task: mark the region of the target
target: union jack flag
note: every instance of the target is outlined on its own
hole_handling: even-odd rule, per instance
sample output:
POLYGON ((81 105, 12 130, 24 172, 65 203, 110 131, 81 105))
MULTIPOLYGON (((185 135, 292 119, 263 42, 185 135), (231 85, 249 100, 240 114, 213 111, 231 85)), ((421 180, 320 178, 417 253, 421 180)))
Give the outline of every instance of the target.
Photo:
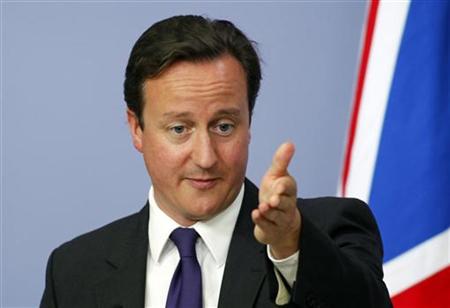
POLYGON ((368 9, 364 39, 362 44, 360 62, 346 152, 339 190, 340 195, 359 198, 367 202, 376 216, 384 242, 384 261, 385 281, 396 308, 433 307, 450 307, 450 100, 449 96, 450 78, 449 60, 450 56, 450 1, 414 1, 370 1, 368 9))

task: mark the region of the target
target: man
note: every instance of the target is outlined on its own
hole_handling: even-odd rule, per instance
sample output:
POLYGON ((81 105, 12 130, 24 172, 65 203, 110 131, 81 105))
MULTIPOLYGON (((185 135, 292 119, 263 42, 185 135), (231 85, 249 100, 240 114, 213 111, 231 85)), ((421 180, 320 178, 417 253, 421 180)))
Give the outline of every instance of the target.
POLYGON ((55 250, 49 258, 45 290, 40 307, 276 307, 390 307, 390 300, 382 279, 382 246, 376 224, 367 206, 356 200, 325 198, 308 200, 298 199, 295 179, 287 171, 295 147, 289 143, 279 146, 258 190, 245 176, 250 138, 250 122, 261 78, 259 59, 250 41, 229 21, 210 20, 197 16, 177 16, 156 23, 139 38, 132 50, 126 71, 125 94, 129 127, 135 148, 142 153, 152 184, 147 205, 138 213, 120 220, 68 242, 55 250))

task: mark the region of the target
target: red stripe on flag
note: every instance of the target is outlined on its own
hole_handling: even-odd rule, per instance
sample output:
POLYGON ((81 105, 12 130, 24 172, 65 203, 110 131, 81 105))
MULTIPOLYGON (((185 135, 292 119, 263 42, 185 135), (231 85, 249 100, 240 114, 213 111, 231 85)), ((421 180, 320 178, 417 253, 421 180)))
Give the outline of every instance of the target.
POLYGON ((450 308, 450 266, 443 270, 424 280, 392 298, 393 304, 395 308, 450 308))
POLYGON ((361 57, 356 90, 354 98, 353 108, 349 131, 349 133, 345 156, 341 180, 342 188, 342 195, 345 196, 346 192, 346 187, 351 158, 351 153, 354 141, 360 104, 367 66, 370 53, 373 35, 378 8, 379 0, 371 0, 366 29, 363 49, 361 57))

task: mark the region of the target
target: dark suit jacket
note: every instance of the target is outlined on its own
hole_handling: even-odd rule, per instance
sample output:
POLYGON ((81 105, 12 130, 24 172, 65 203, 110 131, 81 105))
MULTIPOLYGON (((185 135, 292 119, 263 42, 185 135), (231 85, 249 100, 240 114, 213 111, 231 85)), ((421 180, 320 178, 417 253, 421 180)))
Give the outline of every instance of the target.
MULTIPOLYGON (((299 199, 298 204, 302 217, 302 227, 300 241, 300 257, 296 283, 292 289, 291 303, 285 307, 338 307, 379 308, 391 306, 388 294, 382 279, 382 249, 380 236, 374 219, 367 205, 355 199, 319 198, 315 199, 299 199)), ((148 246, 148 203, 140 212, 114 222, 99 229, 69 241, 53 251, 47 265, 46 285, 40 308, 68 308, 113 307, 142 308, 144 304, 146 266, 148 246)), ((253 225, 250 212, 258 205, 258 189, 247 180, 243 202, 233 234, 226 262, 219 300, 219 308, 275 307, 274 301, 278 288, 271 262, 267 258, 265 246, 257 242, 253 236, 253 225)))

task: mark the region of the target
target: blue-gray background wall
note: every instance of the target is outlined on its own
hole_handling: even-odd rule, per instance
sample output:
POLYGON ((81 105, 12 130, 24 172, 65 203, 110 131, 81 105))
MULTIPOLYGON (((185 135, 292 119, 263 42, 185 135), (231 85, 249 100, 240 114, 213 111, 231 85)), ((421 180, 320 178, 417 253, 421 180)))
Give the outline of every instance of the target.
POLYGON ((53 248, 77 235, 140 209, 145 203, 149 182, 141 157, 132 147, 127 129, 122 91, 124 70, 131 47, 140 34, 153 22, 172 15, 193 13, 231 20, 251 38, 258 42, 263 64, 264 79, 253 119, 251 151, 248 176, 257 183, 270 163, 273 152, 282 141, 289 139, 297 145, 297 152, 289 170, 298 179, 300 196, 335 195, 342 162, 366 4, 362 2, 116 2, 29 2, 10 1, 1 3, 2 44, 1 145, 1 307, 37 307, 43 289, 46 259, 53 248))

